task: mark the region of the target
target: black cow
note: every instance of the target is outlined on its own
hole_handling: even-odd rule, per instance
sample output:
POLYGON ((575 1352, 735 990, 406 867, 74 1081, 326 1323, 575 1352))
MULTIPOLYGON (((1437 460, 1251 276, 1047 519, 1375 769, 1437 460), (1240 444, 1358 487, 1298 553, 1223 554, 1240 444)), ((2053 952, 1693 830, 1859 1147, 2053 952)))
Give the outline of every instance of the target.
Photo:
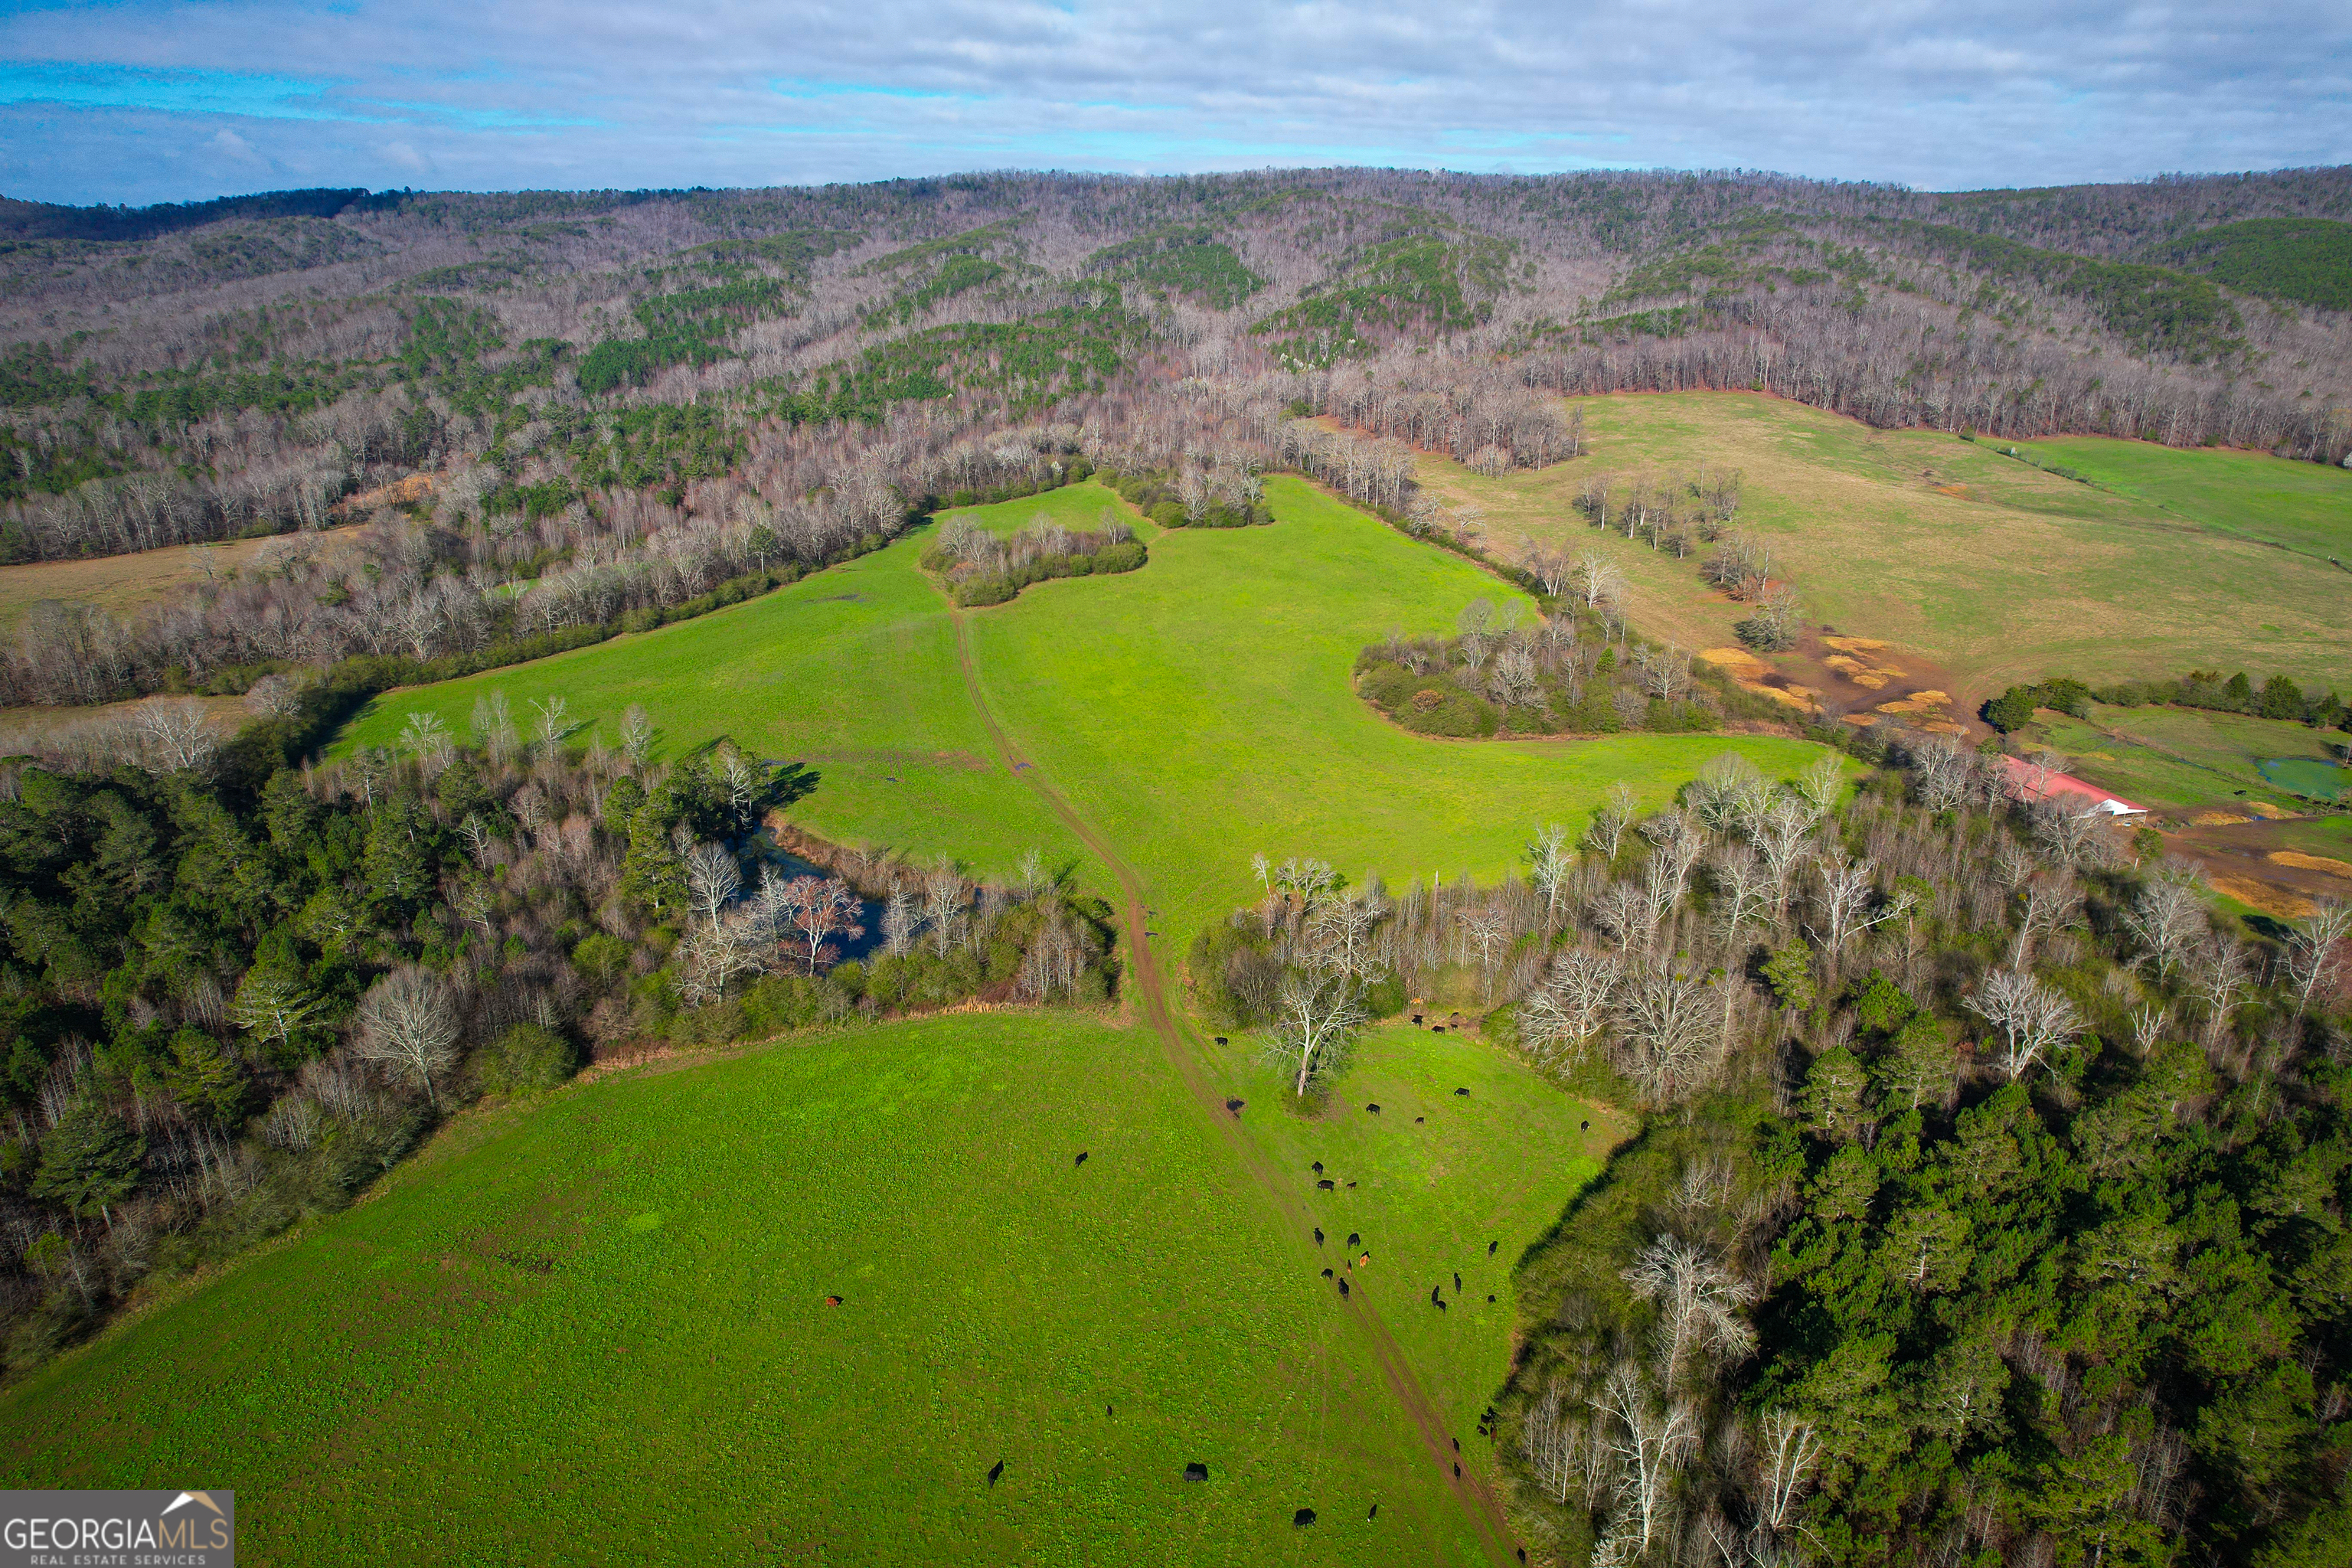
POLYGON ((1203 1463, 1192 1462, 1186 1465, 1184 1474, 1184 1479, 1189 1482, 1205 1482, 1209 1478, 1208 1467, 1203 1463))
POLYGON ((1301 1508, 1295 1512, 1293 1522, 1295 1527, 1302 1528, 1312 1525, 1318 1521, 1314 1509, 1301 1508))
POLYGON ((992 1489, 998 1481, 1005 1468, 1005 1462, 1001 1458, 990 1470, 987 1475, 987 1482, 992 1489))
POLYGON ((1317 1182, 1318 1189, 1323 1191, 1336 1191, 1336 1184, 1333 1180, 1327 1178, 1317 1182))
POLYGON ((1087 1152, 1081 1151, 1076 1155, 1074 1163, 1075 1166, 1082 1166, 1087 1161, 1088 1157, 1087 1152))

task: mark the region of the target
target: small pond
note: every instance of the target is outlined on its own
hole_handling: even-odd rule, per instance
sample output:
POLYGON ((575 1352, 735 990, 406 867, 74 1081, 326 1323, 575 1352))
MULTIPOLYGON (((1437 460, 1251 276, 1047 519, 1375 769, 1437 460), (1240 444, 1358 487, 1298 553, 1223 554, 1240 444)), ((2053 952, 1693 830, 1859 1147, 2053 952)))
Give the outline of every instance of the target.
POLYGON ((2335 801, 2352 781, 2352 770, 2332 761, 2306 757, 2261 760, 2256 770, 2268 782, 2296 795, 2314 800, 2335 801))

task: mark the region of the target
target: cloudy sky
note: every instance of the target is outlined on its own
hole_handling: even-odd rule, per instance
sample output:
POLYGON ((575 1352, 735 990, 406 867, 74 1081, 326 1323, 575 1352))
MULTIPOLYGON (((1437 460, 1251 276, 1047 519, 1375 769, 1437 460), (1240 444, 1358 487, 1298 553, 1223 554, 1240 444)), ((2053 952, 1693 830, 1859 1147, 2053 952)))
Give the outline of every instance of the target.
POLYGON ((1004 167, 1164 172, 1346 163, 1529 173, 1603 166, 1745 167, 1954 189, 2352 162, 2352 5, 2337 0, 2130 5, 2021 0, 1321 0, 1287 4, 996 0, 132 0, 67 5, 0 0, 0 195, 58 202, 154 202, 309 184, 484 189, 805 183, 1004 167))

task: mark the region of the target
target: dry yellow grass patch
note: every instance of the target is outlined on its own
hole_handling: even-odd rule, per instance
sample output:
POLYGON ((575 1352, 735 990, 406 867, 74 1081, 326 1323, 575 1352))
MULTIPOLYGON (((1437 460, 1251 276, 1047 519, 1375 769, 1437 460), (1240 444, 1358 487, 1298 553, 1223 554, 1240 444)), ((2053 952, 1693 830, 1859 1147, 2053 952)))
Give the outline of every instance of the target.
POLYGON ((1734 646, 1703 649, 1696 657, 1722 669, 1734 678, 1743 689, 1769 698, 1801 712, 1809 712, 1817 705, 1818 692, 1811 688, 1800 686, 1778 686, 1768 683, 1765 678, 1773 673, 1771 667, 1744 647, 1734 646))
POLYGON ((2271 851, 2266 858, 2271 862, 2295 868, 2317 871, 2342 878, 2352 879, 2352 862, 2291 850, 2271 851))
MULTIPOLYGON (((16 625, 34 603, 50 599, 92 605, 125 617, 144 605, 198 580, 203 569, 188 546, 172 546, 158 550, 97 558, 0 566, 0 624, 16 625)), ((210 546, 206 563, 215 574, 244 569, 263 556, 312 544, 338 549, 358 537, 355 527, 312 533, 281 534, 260 539, 231 541, 210 546)))
POLYGON ((2244 808, 2251 814, 2267 820, 2292 820, 2297 814, 2265 802, 2250 800, 2244 808))
POLYGON ((2208 811, 2198 814, 2189 819, 2192 826, 2218 826, 2242 825, 2250 820, 2247 816, 2219 811, 2208 811))
POLYGON ((2281 919, 2298 920, 2315 913, 2315 904, 2286 889, 2246 879, 2217 876, 2209 879, 2215 889, 2260 912, 2281 919))

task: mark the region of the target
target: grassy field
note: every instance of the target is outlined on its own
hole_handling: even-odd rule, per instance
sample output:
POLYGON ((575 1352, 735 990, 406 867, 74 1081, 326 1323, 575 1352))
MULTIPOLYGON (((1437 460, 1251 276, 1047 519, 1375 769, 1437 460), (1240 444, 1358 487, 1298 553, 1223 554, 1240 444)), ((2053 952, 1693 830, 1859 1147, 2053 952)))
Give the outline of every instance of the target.
MULTIPOLYGON (((1355 652, 1393 626, 1414 631, 1445 628, 1473 598, 1524 598, 1461 559, 1424 548, 1297 480, 1276 479, 1266 487, 1280 522, 1271 528, 1157 532, 1150 563, 1135 574, 1034 584, 1010 605, 966 613, 980 682, 1016 743, 1140 869, 1185 933, 1245 899, 1250 853, 1315 854, 1357 875, 1502 874, 1544 820, 1580 825, 1617 778, 1660 803, 1718 752, 1745 751, 1771 776, 1793 774, 1815 751, 1792 740, 1633 735, 1580 742, 1452 743, 1412 735, 1387 724, 1353 695, 1349 678, 1355 652)), ((1080 848, 991 752, 955 667, 953 617, 917 567, 918 536, 750 604, 657 631, 509 669, 386 695, 363 712, 339 745, 394 744, 409 711, 429 708, 463 733, 478 696, 498 689, 527 717, 526 700, 564 694, 572 718, 614 738, 624 708, 642 701, 673 748, 728 734, 761 755, 808 761, 822 782, 794 815, 810 830, 843 842, 954 854, 991 873, 1036 844, 1100 884, 1080 848)), ((1024 522, 1029 498, 983 510, 992 524, 1024 522)))
MULTIPOLYGON (((565 1092, 544 1109, 499 1116, 394 1178, 392 1192, 122 1333, 0 1404, 18 1478, 149 1474, 197 1452, 236 1456, 257 1495, 288 1500, 282 1561, 346 1542, 407 1550, 403 1511, 362 1503, 448 1493, 492 1556, 598 1559, 615 1540, 552 1544, 577 1499, 714 1556, 772 1555, 815 1539, 846 1561, 1471 1561, 1478 1538, 1332 1284, 1317 1277, 1351 1229, 1375 1252, 1361 1297, 1478 1474, 1487 1460, 1475 1424, 1507 1368, 1515 1314, 1508 1270, 1596 1166, 1602 1118, 1475 1040, 1391 1027, 1369 1036, 1318 1118, 1295 1115, 1246 1040, 1206 1049, 1204 1100, 1150 1035, 1066 1022, 956 1019, 883 1028, 565 1092), (435 1446, 424 1435, 479 1403, 479 1436, 435 1446), (1319 1194, 1304 1167, 1319 1157, 1361 1185, 1319 1194), (96 1441, 55 1444, 111 1405, 96 1441), (546 1457, 557 1447, 591 1456, 575 1477, 546 1457), (1206 1489, 1174 1480, 1192 1459, 1212 1466, 1206 1489), (1253 1105, 1241 1121, 1213 1107, 1230 1090, 1253 1105), (507 1498, 542 1500, 504 1523, 507 1498)), ((1349 689, 1355 651, 1387 630, 1444 628, 1469 600, 1514 591, 1295 480, 1275 480, 1273 528, 1159 533, 1139 573, 1034 585, 1011 604, 953 616, 915 565, 919 538, 720 615, 495 674, 385 697, 341 743, 389 742, 420 706, 464 729, 478 694, 566 695, 575 719, 604 726, 642 700, 673 750, 727 732, 765 755, 809 760, 823 780, 795 817, 839 840, 956 852, 991 870, 1032 842, 1082 855, 1030 786, 1048 782, 1139 876, 1169 972, 1193 929, 1250 897, 1249 853, 1307 854, 1388 878, 1506 872, 1542 821, 1579 826, 1615 780, 1660 803, 1710 756, 1734 749, 1790 777, 1817 752, 1779 738, 1629 735, 1586 742, 1449 743, 1387 725, 1349 689), (1000 758, 973 687, 1003 729, 1000 758)))
POLYGON ((804 761, 821 776, 817 791, 794 812, 804 827, 835 841, 925 855, 951 852, 980 873, 1001 878, 1026 847, 1042 847, 1057 865, 1079 862, 1083 850, 992 755, 957 669, 952 616, 915 563, 922 541, 913 537, 754 601, 659 630, 467 679, 394 693, 369 705, 339 745, 394 744, 409 712, 430 709, 464 735, 479 696, 503 689, 519 717, 531 718, 527 700, 563 695, 571 719, 616 742, 621 713, 641 701, 659 726, 658 747, 672 752, 727 734, 758 756, 804 761))
MULTIPOLYGON (((2027 745, 2043 745, 2071 760, 2073 772, 2154 811, 2243 813, 2252 802, 2280 813, 2309 809, 2259 766, 2266 761, 2306 763, 2316 776, 2333 756, 2329 743, 2345 739, 2337 732, 2314 731, 2301 724, 2249 716, 2168 707, 2123 708, 2092 704, 2087 719, 2076 720, 2043 710, 2020 737, 2027 745)), ((2275 769, 2294 783, 2295 771, 2275 769)))
POLYGON ((1517 1304, 1511 1279, 1521 1252, 1550 1228, 1576 1192, 1597 1173, 1607 1149, 1606 1125, 1588 1109, 1471 1036, 1433 1034, 1400 1024, 1369 1032, 1312 1117, 1285 1110, 1290 1087, 1273 1068, 1237 1053, 1232 1059, 1236 1083, 1251 1105, 1267 1110, 1250 1123, 1327 1236, 1323 1262, 1363 1289, 1406 1350, 1469 1461, 1486 1462, 1486 1445, 1474 1436, 1480 1415, 1507 1376, 1517 1304), (1316 1161, 1339 1185, 1328 1194, 1317 1189, 1316 1161), (1372 1263, 1351 1272, 1349 1260, 1368 1251, 1372 1263), (1441 1288, 1447 1309, 1431 1306, 1431 1288, 1441 1288), (1343 1245, 1351 1233, 1364 1238, 1355 1249, 1343 1245))
POLYGON ((1447 629, 1472 599, 1521 596, 1461 559, 1421 547, 1297 479, 1275 477, 1265 488, 1278 521, 1271 529, 1167 531, 1153 541, 1151 564, 1135 574, 1034 584, 1014 602, 970 617, 980 682, 1014 741, 1141 871, 1165 922, 1180 938, 1251 898, 1250 854, 1318 856, 1356 879, 1374 871, 1394 884, 1432 874, 1497 877, 1513 867, 1538 825, 1557 820, 1579 829, 1612 782, 1624 778, 1647 803, 1663 803, 1711 755, 1738 750, 1773 777, 1793 776, 1818 750, 1794 740, 1625 734, 1589 742, 1454 742, 1416 736, 1389 725, 1351 692, 1349 675, 1356 652, 1394 626, 1411 633, 1447 629))
MULTIPOLYGON (((125 617, 175 589, 199 581, 197 559, 185 545, 84 560, 34 563, 0 566, 0 626, 15 626, 32 605, 45 598, 87 604, 125 617)), ((212 547, 205 561, 216 574, 247 566, 263 553, 306 546, 331 552, 351 548, 363 530, 357 525, 311 533, 228 541, 212 547)))
MULTIPOLYGON (((1147 1035, 1066 1018, 1000 1016, 885 1026, 567 1090, 544 1106, 478 1117, 388 1181, 386 1191, 0 1397, 6 1472, 13 1486, 133 1485, 192 1473, 237 1491, 255 1563, 421 1556, 464 1562, 727 1561, 1319 1563, 1461 1560, 1466 1528, 1374 1372, 1354 1354, 1309 1237, 1290 1235, 1223 1175, 1215 1130, 1182 1100, 1147 1035), (1296 1508, 1316 1507, 1318 1528, 1293 1529, 1296 1508)), ((1484 1224, 1508 1209, 1522 1247, 1558 1212, 1510 1202, 1523 1178, 1497 1148, 1464 1173, 1462 1205, 1484 1224)), ((1496 1321, 1477 1360, 1494 1363, 1506 1342, 1496 1321)))
POLYGON ((1925 431, 1883 431, 1799 405, 1747 394, 1695 393, 1584 399, 1589 455, 1546 470, 1487 480, 1443 458, 1421 458, 1425 481, 1442 500, 1480 504, 1488 542, 1505 548, 1523 534, 1604 550, 1626 570, 1636 625, 1697 647, 1726 645, 1742 610, 1705 591, 1691 563, 1589 529, 1571 507, 1588 475, 1740 470, 1745 478, 1739 526, 1771 546, 1777 568, 1798 584, 1810 616, 1850 634, 1885 639, 1945 668, 1965 707, 2013 683, 2061 673, 2104 679, 2217 666, 2352 689, 2352 647, 2341 631, 2347 576, 2326 562, 2277 544, 2352 555, 2352 475, 2256 455, 2185 451, 2098 439, 2042 444, 2050 460, 2116 477, 2116 490, 2067 480, 2001 455, 1990 444, 1925 431))
POLYGON ((990 505, 956 509, 938 514, 942 523, 950 517, 961 517, 992 532, 1010 535, 1040 518, 1075 531, 1097 531, 1107 511, 1123 520, 1147 539, 1156 537, 1159 531, 1111 489, 1089 479, 1028 497, 990 505))
POLYGON ((2015 444, 2040 462, 2070 468, 2102 487, 2161 508, 2199 526, 2324 559, 2352 554, 2352 472, 2328 466, 2282 460, 2264 454, 2218 448, 2181 450, 2147 443, 2092 437, 2048 439, 2015 444))

